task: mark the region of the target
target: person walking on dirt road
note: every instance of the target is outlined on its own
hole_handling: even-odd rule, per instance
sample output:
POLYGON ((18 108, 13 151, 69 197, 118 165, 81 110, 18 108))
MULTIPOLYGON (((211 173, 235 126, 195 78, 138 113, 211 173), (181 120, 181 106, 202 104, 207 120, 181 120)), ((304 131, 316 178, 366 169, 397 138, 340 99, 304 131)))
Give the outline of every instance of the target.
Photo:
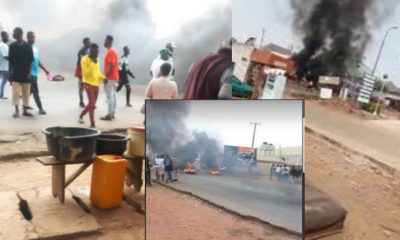
POLYGON ((84 122, 83 118, 88 112, 90 119, 90 127, 95 128, 94 111, 96 107, 96 104, 98 96, 99 80, 106 80, 105 76, 101 73, 99 63, 98 57, 99 51, 99 46, 93 42, 90 47, 89 54, 83 57, 81 61, 82 75, 82 81, 84 85, 84 88, 87 94, 88 103, 81 113, 79 117, 79 121, 82 125, 84 122))
POLYGON ((38 76, 39 72, 39 68, 43 70, 46 74, 47 75, 49 75, 49 72, 42 64, 39 59, 39 52, 37 47, 35 44, 35 36, 34 32, 30 31, 27 34, 27 36, 28 44, 32 47, 34 58, 33 65, 32 63, 31 78, 31 94, 33 95, 34 99, 35 102, 39 110, 39 114, 44 115, 46 114, 46 112, 43 108, 41 100, 39 95, 38 76))
POLYGON ((86 107, 85 106, 83 98, 84 89, 84 85, 82 81, 82 77, 81 60, 83 57, 89 53, 89 49, 91 44, 90 38, 86 37, 83 40, 83 46, 79 51, 77 55, 77 63, 74 76, 75 75, 79 80, 78 82, 79 86, 79 106, 82 108, 86 107))
POLYGON ((123 49, 123 56, 120 58, 119 63, 119 79, 118 86, 116 91, 118 92, 123 88, 121 87, 125 87, 126 91, 126 106, 128 107, 132 107, 131 102, 130 104, 131 86, 131 85, 128 78, 129 75, 133 80, 135 77, 132 73, 129 68, 128 56, 130 53, 130 49, 126 45, 123 49))

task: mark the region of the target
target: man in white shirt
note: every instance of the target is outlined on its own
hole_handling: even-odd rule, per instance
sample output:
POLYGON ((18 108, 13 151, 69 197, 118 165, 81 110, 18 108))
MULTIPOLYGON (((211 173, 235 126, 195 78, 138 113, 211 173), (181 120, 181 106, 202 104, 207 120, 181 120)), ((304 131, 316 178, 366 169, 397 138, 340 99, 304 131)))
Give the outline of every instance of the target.
POLYGON ((174 74, 174 69, 172 59, 171 59, 169 50, 165 49, 163 49, 160 51, 160 55, 155 59, 153 61, 151 65, 150 74, 153 80, 154 79, 159 77, 160 69, 161 65, 165 63, 169 63, 171 65, 171 69, 167 76, 171 78, 174 74))
POLYGON ((161 65, 160 69, 160 73, 158 78, 154 78, 151 80, 146 88, 145 92, 145 96, 152 99, 172 99, 177 98, 178 92, 177 86, 176 82, 170 80, 169 75, 169 74, 171 70, 171 66, 169 63, 165 63, 161 65))
POLYGON ((275 170, 276 171, 275 174, 277 178, 278 181, 282 180, 281 179, 281 166, 278 164, 275 170))
POLYGON ((2 80, 0 84, 0 99, 7 99, 4 95, 4 91, 7 81, 8 81, 9 71, 8 66, 9 68, 8 57, 9 48, 8 44, 9 38, 7 32, 3 31, 2 33, 1 31, 0 53, 0 71, 2 78, 2 80))
POLYGON ((129 67, 128 55, 130 54, 130 50, 128 46, 124 46, 123 51, 123 56, 120 58, 119 63, 119 77, 120 77, 117 89, 116 90, 118 93, 125 85, 126 91, 126 106, 128 107, 132 107, 131 103, 130 105, 131 85, 128 76, 130 76, 133 80, 135 77, 130 70, 129 67))

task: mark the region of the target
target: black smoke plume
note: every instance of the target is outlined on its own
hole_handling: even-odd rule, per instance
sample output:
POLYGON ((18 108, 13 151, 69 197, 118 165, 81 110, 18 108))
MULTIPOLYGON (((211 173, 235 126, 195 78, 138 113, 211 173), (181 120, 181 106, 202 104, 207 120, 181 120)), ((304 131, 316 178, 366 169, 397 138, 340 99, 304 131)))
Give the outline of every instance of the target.
POLYGON ((174 148, 188 138, 189 131, 186 125, 186 119, 190 112, 190 105, 188 102, 180 101, 151 101, 146 104, 146 146, 150 152, 157 154, 168 154, 172 155, 174 148))
POLYGON ((189 162, 194 163, 198 158, 201 168, 206 169, 218 169, 218 160, 222 158, 220 142, 205 132, 194 131, 190 131, 186 124, 186 120, 190 112, 190 103, 182 101, 151 101, 146 104, 146 151, 148 155, 168 154, 179 159, 179 163, 178 167, 182 168, 189 162))
POLYGON ((219 169, 218 160, 220 160, 222 156, 220 149, 220 143, 216 139, 211 137, 205 132, 198 132, 194 131, 193 134, 193 139, 185 144, 177 147, 174 153, 180 160, 178 167, 183 167, 189 162, 193 164, 197 158, 200 162, 200 167, 204 169, 219 169))
POLYGON ((365 49, 371 37, 370 31, 372 27, 377 26, 382 20, 383 16, 381 10, 385 9, 389 10, 386 14, 390 12, 389 6, 393 5, 395 1, 389 0, 378 1, 368 0, 290 0, 295 13, 295 28, 300 31, 303 36, 303 49, 294 56, 296 72, 300 80, 304 77, 316 83, 319 75, 327 75, 343 77, 348 73, 348 66, 353 66, 362 61, 365 49))

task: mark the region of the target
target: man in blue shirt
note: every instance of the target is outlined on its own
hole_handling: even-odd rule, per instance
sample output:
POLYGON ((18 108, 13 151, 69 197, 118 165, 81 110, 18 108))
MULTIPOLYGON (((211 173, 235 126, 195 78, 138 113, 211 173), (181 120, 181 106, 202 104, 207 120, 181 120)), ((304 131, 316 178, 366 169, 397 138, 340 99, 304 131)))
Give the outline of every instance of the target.
POLYGON ((38 81, 37 83, 38 79, 39 68, 41 68, 48 76, 49 72, 44 66, 43 66, 39 60, 39 54, 37 46, 35 44, 35 36, 34 32, 31 31, 27 33, 28 44, 31 45, 33 51, 34 59, 32 66, 31 74, 32 78, 31 85, 31 95, 32 93, 36 104, 39 109, 39 114, 43 114, 42 115, 46 114, 46 113, 43 108, 40 98, 39 94, 38 81))
POLYGON ((0 72, 2 76, 2 81, 0 85, 0 99, 7 99, 4 95, 4 91, 6 84, 8 80, 9 73, 8 69, 9 65, 8 60, 8 54, 9 50, 8 41, 8 33, 4 31, 1 32, 0 51, 0 72))

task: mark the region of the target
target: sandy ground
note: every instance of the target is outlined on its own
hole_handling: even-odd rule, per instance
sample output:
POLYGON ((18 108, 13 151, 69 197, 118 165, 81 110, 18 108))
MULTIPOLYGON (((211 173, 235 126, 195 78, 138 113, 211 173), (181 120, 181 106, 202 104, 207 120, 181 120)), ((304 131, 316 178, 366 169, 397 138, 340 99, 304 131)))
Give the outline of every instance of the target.
MULTIPOLYGON (((23 157, 15 156, 5 160, 4 156, 21 152, 21 150, 26 153, 47 150, 45 141, 41 134, 36 134, 9 135, 0 135, 0 192, 9 191, 13 192, 40 189, 51 186, 51 167, 46 167, 35 161, 35 157, 23 157)), ((100 233, 88 236, 72 239, 76 240, 101 240, 112 239, 121 240, 144 239, 145 229, 144 231, 145 215, 138 213, 125 203, 123 203, 128 212, 118 212, 119 210, 106 212, 96 211, 96 218, 102 229, 100 233)), ((89 167, 86 171, 79 176, 68 188, 83 195, 84 199, 88 198, 91 177, 92 167, 89 167)), ((81 165, 71 165, 66 167, 66 176, 70 176, 81 165)), ((134 196, 140 196, 144 200, 144 187, 141 192, 134 196)), ((134 190, 127 188, 128 196, 134 190)), ((66 220, 66 222, 74 220, 66 220)))
POLYGON ((305 144, 306 172, 306 177, 310 180, 318 187, 342 204, 347 209, 348 213, 345 223, 345 227, 342 233, 325 238, 327 240, 361 240, 400 239, 400 171, 395 171, 385 170, 370 161, 364 157, 354 154, 350 154, 336 146, 334 146, 319 137, 306 132, 305 144))
POLYGON ((301 239, 301 238, 276 229, 268 225, 251 220, 244 219, 238 216, 212 206, 203 201, 189 195, 183 194, 156 184, 151 187, 147 187, 146 192, 147 213, 146 220, 146 240, 168 240, 183 239, 188 240, 207 239, 256 240, 301 239))
MULTIPOLYGON (((386 170, 373 163, 365 157, 348 152, 307 131, 305 140, 306 148, 306 177, 318 187, 342 204, 348 212, 343 232, 324 238, 328 240, 355 240, 400 239, 400 197, 399 193, 400 185, 400 172, 393 170, 386 170)), ((163 239, 295 239, 295 236, 291 236, 269 226, 249 220, 245 220, 209 205, 198 199, 156 185, 155 187, 147 189, 147 227, 146 231, 148 239, 152 240, 163 239), (172 230, 169 226, 175 226, 172 230)))

